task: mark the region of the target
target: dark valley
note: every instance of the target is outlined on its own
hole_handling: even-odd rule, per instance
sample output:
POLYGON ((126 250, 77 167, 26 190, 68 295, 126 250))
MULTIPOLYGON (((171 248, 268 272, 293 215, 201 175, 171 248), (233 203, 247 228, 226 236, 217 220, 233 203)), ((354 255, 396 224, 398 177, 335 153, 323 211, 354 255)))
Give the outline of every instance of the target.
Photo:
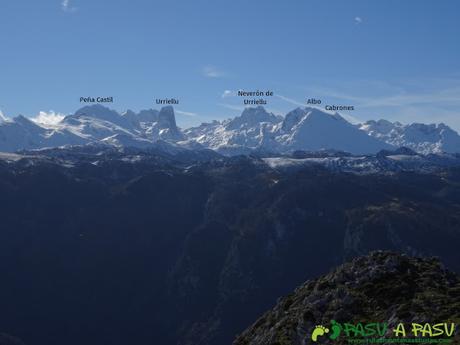
POLYGON ((293 156, 276 158, 290 162, 283 165, 275 164, 260 156, 225 157, 206 151, 172 152, 164 145, 148 151, 133 149, 118 150, 96 145, 68 149, 54 149, 2 155, 0 163, 0 271, 2 275, 0 289, 0 331, 19 337, 28 345, 89 344, 200 344, 213 345, 228 344, 281 297, 306 280, 325 273, 347 260, 377 249, 386 249, 419 256, 437 256, 453 271, 459 272, 458 249, 460 242, 460 170, 453 156, 446 165, 440 157, 425 164, 426 171, 404 164, 388 164, 394 154, 413 156, 410 152, 386 152, 364 158, 380 170, 327 163, 327 159, 348 159, 350 155, 322 152, 325 163, 306 164, 319 153, 298 152, 293 156))

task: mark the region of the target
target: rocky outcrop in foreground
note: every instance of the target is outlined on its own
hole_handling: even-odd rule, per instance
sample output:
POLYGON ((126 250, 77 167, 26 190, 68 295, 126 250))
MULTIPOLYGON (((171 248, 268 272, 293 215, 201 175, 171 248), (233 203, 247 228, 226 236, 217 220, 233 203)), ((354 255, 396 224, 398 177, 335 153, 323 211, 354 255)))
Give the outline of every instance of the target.
MULTIPOLYGON (((460 321, 460 280, 457 275, 445 269, 436 258, 416 258, 388 252, 376 251, 366 256, 357 258, 339 267, 330 273, 317 279, 308 281, 298 288, 291 294, 279 300, 276 306, 261 317, 234 341, 233 345, 300 345, 312 343, 311 336, 316 325, 324 325, 332 328, 329 334, 324 334, 317 343, 324 344, 344 344, 348 341, 343 337, 333 340, 328 337, 334 332, 330 322, 357 324, 359 322, 388 322, 388 329, 384 337, 392 337, 391 329, 401 323, 455 323, 457 328, 460 321)), ((456 330, 452 343, 458 343, 460 331, 456 330)))

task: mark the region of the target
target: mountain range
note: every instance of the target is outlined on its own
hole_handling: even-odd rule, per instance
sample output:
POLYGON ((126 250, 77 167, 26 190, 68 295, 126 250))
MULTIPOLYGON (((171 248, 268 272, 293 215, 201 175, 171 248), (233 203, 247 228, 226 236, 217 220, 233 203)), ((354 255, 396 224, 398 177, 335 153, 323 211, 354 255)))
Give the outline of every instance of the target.
POLYGON ((398 122, 393 123, 385 120, 371 121, 356 125, 349 122, 338 113, 331 113, 312 107, 298 108, 290 112, 283 117, 267 112, 263 107, 245 108, 241 115, 224 121, 215 121, 183 130, 176 125, 174 109, 170 106, 164 107, 159 111, 151 109, 136 113, 129 110, 121 114, 115 111, 100 105, 86 106, 54 123, 45 123, 19 115, 12 119, 0 118, 0 151, 7 152, 96 143, 117 147, 151 148, 159 141, 168 143, 172 147, 197 150, 210 149, 225 155, 249 154, 255 151, 275 154, 290 153, 299 150, 309 151, 336 150, 356 154, 374 154, 381 150, 389 150, 406 147, 420 154, 441 153, 460 153, 460 135, 445 124, 415 124, 404 125, 398 122))

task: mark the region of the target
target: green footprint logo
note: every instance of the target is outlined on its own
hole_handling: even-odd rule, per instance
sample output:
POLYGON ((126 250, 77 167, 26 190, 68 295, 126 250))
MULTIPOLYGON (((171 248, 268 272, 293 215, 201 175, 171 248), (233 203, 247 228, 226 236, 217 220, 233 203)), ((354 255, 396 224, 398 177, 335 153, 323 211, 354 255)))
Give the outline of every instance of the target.
POLYGON ((329 329, 321 325, 317 325, 313 331, 311 337, 312 341, 315 342, 317 341, 318 336, 323 336, 324 334, 329 332, 329 329))
POLYGON ((334 340, 338 338, 341 332, 342 328, 342 326, 334 320, 331 320, 331 325, 332 333, 329 338, 332 340, 334 340))

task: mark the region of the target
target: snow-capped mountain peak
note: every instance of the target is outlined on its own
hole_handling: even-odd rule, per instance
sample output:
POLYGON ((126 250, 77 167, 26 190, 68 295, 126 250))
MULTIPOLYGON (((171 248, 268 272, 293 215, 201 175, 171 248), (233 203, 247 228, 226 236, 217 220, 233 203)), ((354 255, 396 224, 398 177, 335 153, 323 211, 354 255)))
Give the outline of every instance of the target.
POLYGON ((141 110, 137 115, 138 118, 140 122, 145 122, 149 123, 156 122, 158 121, 158 117, 159 111, 157 110, 151 109, 147 109, 149 110, 141 110))
POLYGON ((380 120, 376 121, 372 120, 360 125, 360 129, 366 132, 371 136, 398 147, 408 147, 416 151, 424 154, 446 152, 451 153, 460 152, 460 137, 458 133, 443 123, 439 124, 429 124, 415 123, 404 125, 398 122, 392 122, 385 120, 380 120))
POLYGON ((393 123, 387 120, 381 119, 379 120, 372 120, 368 121, 363 124, 359 125, 361 129, 366 131, 370 134, 371 132, 376 134, 374 135, 383 134, 387 134, 391 132, 396 126, 400 126, 400 124, 398 123, 393 123))
POLYGON ((177 126, 176 123, 174 110, 172 106, 166 106, 162 108, 158 114, 158 124, 159 128, 164 129, 166 129, 177 130, 177 126))
POLYGON ((300 122, 300 121, 308 112, 306 108, 302 108, 298 107, 290 112, 286 114, 286 115, 282 123, 282 127, 281 127, 283 131, 288 132, 297 124, 300 122))
POLYGON ((128 121, 130 125, 130 128, 139 128, 140 126, 140 122, 138 117, 136 113, 131 110, 128 110, 122 114, 122 117, 128 121))
POLYGON ((174 142, 185 140, 186 138, 180 129, 178 128, 176 123, 174 110, 172 106, 163 107, 157 115, 157 121, 150 124, 146 123, 144 125, 146 137, 150 140, 164 140, 174 142))
POLYGON ((74 115, 70 115, 70 117, 78 118, 83 117, 95 118, 101 120, 113 123, 121 127, 131 129, 132 124, 129 120, 121 115, 117 112, 99 104, 95 104, 93 105, 85 106, 76 111, 74 115))
POLYGON ((262 123, 270 123, 272 124, 280 122, 280 118, 271 113, 267 112, 264 107, 260 106, 256 107, 248 107, 243 110, 242 114, 229 121, 226 127, 229 130, 258 126, 262 123))
POLYGON ((91 105, 85 106, 79 109, 75 112, 75 115, 81 115, 93 117, 105 120, 109 120, 120 117, 122 116, 117 112, 99 104, 93 104, 95 105, 91 105))
POLYGON ((45 130, 40 126, 30 119, 22 115, 18 115, 17 117, 13 118, 12 122, 23 127, 24 128, 29 130, 41 132, 45 130))
POLYGON ((332 149, 361 154, 366 153, 372 153, 384 149, 392 149, 391 145, 380 141, 368 135, 348 122, 338 114, 331 114, 315 108, 306 108, 302 109, 297 109, 287 115, 282 127, 282 134, 277 140, 286 148, 290 151, 295 150, 308 150, 312 151, 332 149))

